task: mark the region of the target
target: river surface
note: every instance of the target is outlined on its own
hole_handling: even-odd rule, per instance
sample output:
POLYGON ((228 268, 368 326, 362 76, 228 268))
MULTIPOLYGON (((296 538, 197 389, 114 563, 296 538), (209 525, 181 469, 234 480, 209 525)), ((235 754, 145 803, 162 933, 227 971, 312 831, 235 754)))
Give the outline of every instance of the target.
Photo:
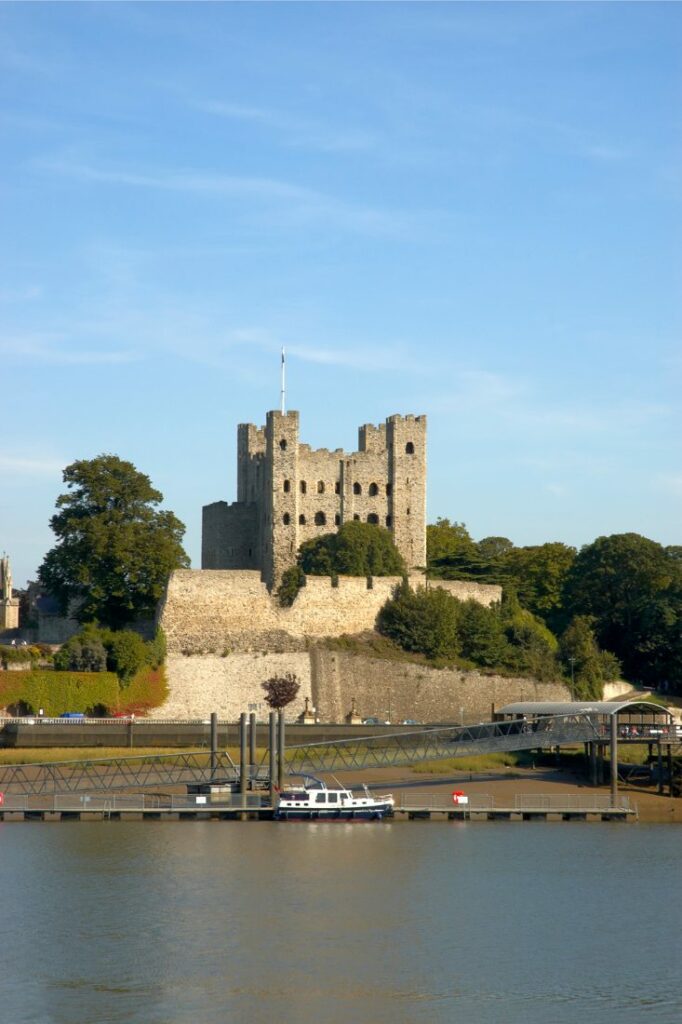
POLYGON ((369 1024, 531 1024, 661 1022, 676 1024, 682 1019, 680 928, 682 921, 682 827, 670 825, 403 823, 356 824, 79 822, 0 824, 0 889, 2 904, 0 1019, 8 1024, 232 1024, 270 1022, 369 1024))

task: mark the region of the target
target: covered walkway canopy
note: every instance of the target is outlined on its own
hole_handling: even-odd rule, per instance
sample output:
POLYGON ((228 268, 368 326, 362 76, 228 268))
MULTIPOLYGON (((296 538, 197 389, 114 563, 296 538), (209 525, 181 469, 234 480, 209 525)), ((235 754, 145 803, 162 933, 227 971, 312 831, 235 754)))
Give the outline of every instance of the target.
POLYGON ((527 701, 511 703, 499 709, 495 714, 496 720, 525 719, 532 722, 547 716, 575 715, 588 717, 606 733, 609 728, 609 720, 615 716, 617 720, 619 735, 623 738, 647 738, 656 739, 662 736, 675 734, 673 715, 668 709, 651 701, 633 699, 617 701, 583 701, 549 702, 527 701))

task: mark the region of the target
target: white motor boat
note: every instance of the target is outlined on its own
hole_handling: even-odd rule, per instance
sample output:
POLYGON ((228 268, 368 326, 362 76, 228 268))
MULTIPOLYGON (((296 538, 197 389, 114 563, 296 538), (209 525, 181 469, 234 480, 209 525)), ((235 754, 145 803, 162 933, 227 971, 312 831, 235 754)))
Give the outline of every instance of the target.
POLYGON ((394 800, 392 795, 372 796, 367 787, 363 785, 363 796, 355 796, 351 790, 342 787, 330 788, 321 780, 315 777, 304 775, 302 785, 288 787, 280 792, 274 812, 274 819, 281 820, 378 820, 393 814, 394 800))

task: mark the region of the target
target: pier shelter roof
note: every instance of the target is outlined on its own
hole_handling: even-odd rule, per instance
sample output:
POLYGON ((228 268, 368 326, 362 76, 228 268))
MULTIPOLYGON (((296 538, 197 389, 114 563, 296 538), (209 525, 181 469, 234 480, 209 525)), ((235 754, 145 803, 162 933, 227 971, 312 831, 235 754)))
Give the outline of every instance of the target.
POLYGON ((528 701, 512 703, 496 710, 496 715, 511 716, 525 716, 529 717, 549 715, 594 715, 606 717, 623 716, 651 717, 668 722, 674 717, 667 708, 651 701, 632 699, 617 701, 582 701, 548 702, 528 701))

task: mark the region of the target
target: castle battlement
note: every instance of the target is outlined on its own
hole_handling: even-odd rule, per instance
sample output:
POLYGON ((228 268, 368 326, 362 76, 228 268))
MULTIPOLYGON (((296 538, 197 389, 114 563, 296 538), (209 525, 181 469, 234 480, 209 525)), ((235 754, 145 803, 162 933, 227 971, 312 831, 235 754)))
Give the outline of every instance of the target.
POLYGON ((216 502, 203 508, 202 569, 259 569, 270 587, 277 585, 285 569, 294 564, 300 544, 355 519, 388 527, 409 568, 423 566, 426 560, 426 416, 392 414, 382 425, 365 424, 358 429, 358 451, 315 449, 299 441, 299 412, 282 413, 274 410, 267 413, 265 428, 243 423, 238 426, 238 499, 236 503, 216 502))

